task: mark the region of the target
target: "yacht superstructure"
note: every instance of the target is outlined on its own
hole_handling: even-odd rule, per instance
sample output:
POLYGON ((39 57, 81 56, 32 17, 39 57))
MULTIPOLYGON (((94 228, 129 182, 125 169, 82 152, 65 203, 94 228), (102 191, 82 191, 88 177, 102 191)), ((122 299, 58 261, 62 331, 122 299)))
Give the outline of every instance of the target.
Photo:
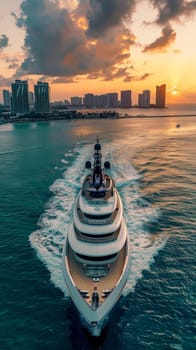
POLYGON ((123 209, 122 202, 113 180, 109 173, 110 164, 107 160, 102 167, 102 161, 101 146, 98 139, 94 147, 93 164, 89 161, 86 162, 86 168, 90 171, 85 178, 81 189, 78 195, 74 206, 73 221, 69 229, 65 242, 63 253, 63 272, 65 281, 71 297, 80 314, 83 323, 92 336, 100 336, 102 330, 107 322, 109 313, 120 297, 124 286, 127 280, 129 271, 129 241, 127 229, 123 215, 123 209))

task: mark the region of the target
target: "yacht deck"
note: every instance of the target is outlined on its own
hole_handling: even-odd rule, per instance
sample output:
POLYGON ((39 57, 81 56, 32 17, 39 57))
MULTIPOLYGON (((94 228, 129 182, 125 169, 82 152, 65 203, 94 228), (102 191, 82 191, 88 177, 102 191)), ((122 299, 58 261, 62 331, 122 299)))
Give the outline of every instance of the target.
POLYGON ((114 184, 112 178, 105 174, 103 177, 103 186, 100 182, 96 190, 96 186, 93 182, 92 176, 89 174, 85 179, 82 188, 82 193, 85 197, 86 199, 90 201, 94 199, 95 197, 96 199, 98 198, 103 200, 106 201, 112 196, 113 196, 113 188, 114 184))
POLYGON ((96 261, 94 266, 90 265, 85 265, 81 263, 76 259, 73 251, 69 245, 68 252, 69 269, 73 280, 76 286, 81 292, 85 299, 88 304, 91 305, 91 300, 92 294, 95 290, 99 296, 99 303, 102 304, 105 300, 110 292, 116 285, 123 271, 125 263, 127 250, 127 246, 126 243, 119 253, 117 259, 113 263, 106 265, 96 265, 96 261), (87 274, 87 269, 90 271, 87 274))

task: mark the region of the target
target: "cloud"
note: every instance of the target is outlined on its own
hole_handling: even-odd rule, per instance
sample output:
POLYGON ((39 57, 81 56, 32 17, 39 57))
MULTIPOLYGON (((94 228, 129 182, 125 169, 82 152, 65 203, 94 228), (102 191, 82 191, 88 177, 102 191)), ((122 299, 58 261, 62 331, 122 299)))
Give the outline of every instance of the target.
POLYGON ((172 29, 171 25, 167 24, 162 30, 162 35, 153 42, 150 44, 144 47, 143 52, 166 52, 166 50, 170 44, 171 44, 175 41, 176 37, 176 32, 172 29))
POLYGON ((10 86, 13 81, 13 79, 11 78, 5 78, 4 76, 0 75, 0 86, 3 87, 10 87, 10 86))
POLYGON ((173 52, 175 54, 180 54, 181 52, 182 51, 178 49, 174 49, 173 52))
MULTIPOLYGON (((112 80, 119 77, 127 81, 133 78, 130 68, 130 50, 136 43, 136 39, 130 28, 130 24, 132 15, 136 9, 137 0, 80 0, 76 1, 54 0, 22 0, 20 8, 21 12, 19 16, 13 13, 17 26, 25 28, 25 38, 24 47, 25 57, 16 72, 19 76, 27 74, 32 74, 50 76, 60 82, 57 77, 64 77, 66 82, 76 81, 77 77, 87 76, 91 79, 112 80), (127 20, 129 20, 129 30, 127 27, 127 20)), ((196 1, 174 0, 149 0, 159 13, 155 23, 164 25, 161 36, 150 44, 144 47, 143 52, 164 52, 170 44, 174 42, 176 35, 175 31, 171 27, 168 21, 191 15, 196 7, 196 1)), ((9 68, 17 67, 14 63, 9 68)))
POLYGON ((8 38, 5 34, 2 34, 0 38, 0 49, 4 48, 8 46, 9 39, 8 38))
POLYGON ((139 76, 137 75, 127 75, 125 79, 124 78, 124 82, 129 82, 138 81, 142 81, 148 78, 148 77, 152 75, 152 73, 146 73, 144 74, 139 76))
POLYGON ((170 22, 184 22, 188 18, 193 16, 196 10, 196 1, 178 0, 149 0, 149 1, 157 11, 157 15, 156 19, 151 22, 145 22, 146 26, 155 23, 159 25, 164 26, 162 30, 162 35, 158 38, 152 43, 148 45, 144 48, 143 52, 165 52, 168 46, 175 41, 176 35, 175 31, 171 27, 170 22))
POLYGON ((8 65, 8 69, 15 69, 19 67, 20 63, 20 61, 18 57, 11 57, 7 56, 6 58, 6 62, 10 65, 8 65))
POLYGON ((89 0, 89 8, 87 12, 87 17, 89 26, 88 29, 87 34, 91 37, 97 38, 105 34, 109 30, 115 27, 123 24, 123 20, 132 14, 135 8, 136 0, 125 0, 121 1, 115 0, 89 0))
MULTIPOLYGON (((19 27, 23 26, 26 31, 24 47, 26 53, 26 57, 18 71, 19 74, 38 74, 57 77, 63 76, 71 79, 78 75, 95 75, 103 79, 107 79, 108 74, 112 80, 116 74, 116 66, 127 66, 127 63, 130 58, 130 46, 134 45, 135 39, 134 35, 127 30, 120 19, 126 15, 126 11, 132 8, 135 1, 125 0, 122 6, 120 0, 96 1, 80 0, 78 7, 71 11, 63 7, 63 1, 60 8, 58 1, 41 0, 23 0, 21 4, 21 13, 19 17, 13 14, 19 27), (93 33, 93 22, 98 24, 97 7, 102 3, 102 15, 104 36, 98 36, 92 39, 93 33), (112 14, 112 18, 107 25, 106 16, 108 9, 108 4, 114 8, 110 11, 112 14), (119 16, 116 15, 119 10, 119 16)), ((96 30, 101 34, 101 24, 96 30)))
POLYGON ((78 82, 72 78, 66 77, 56 77, 58 78, 54 78, 52 81, 52 84, 64 84, 78 82))
POLYGON ((196 9, 196 1, 176 0, 150 0, 155 8, 158 10, 158 16, 156 20, 157 24, 165 24, 172 20, 178 20, 182 18, 183 17, 188 17, 192 15, 196 9))

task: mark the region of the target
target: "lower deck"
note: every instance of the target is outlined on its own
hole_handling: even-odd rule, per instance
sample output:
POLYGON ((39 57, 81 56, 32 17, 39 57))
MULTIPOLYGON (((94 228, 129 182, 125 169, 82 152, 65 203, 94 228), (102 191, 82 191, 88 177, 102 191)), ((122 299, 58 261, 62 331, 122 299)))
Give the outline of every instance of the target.
POLYGON ((95 291, 99 301, 99 305, 102 304, 110 293, 115 287, 123 272, 127 259, 127 245, 126 243, 118 254, 116 259, 114 262, 107 264, 96 264, 96 262, 93 264, 84 264, 79 262, 70 246, 68 248, 67 254, 67 259, 69 266, 69 270, 73 281, 83 297, 90 306, 92 306, 92 296, 95 291))

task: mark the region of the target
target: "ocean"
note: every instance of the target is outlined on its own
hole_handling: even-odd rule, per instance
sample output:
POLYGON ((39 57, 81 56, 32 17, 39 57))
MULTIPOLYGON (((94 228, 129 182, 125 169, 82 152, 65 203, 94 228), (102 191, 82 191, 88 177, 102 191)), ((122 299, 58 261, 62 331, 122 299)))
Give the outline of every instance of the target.
POLYGON ((190 350, 196 348, 195 334, 195 274, 196 258, 195 247, 196 229, 196 159, 195 155, 196 137, 196 117, 189 116, 181 109, 181 116, 176 117, 177 112, 168 113, 169 117, 158 117, 159 110, 156 118, 72 120, 0 125, 0 275, 1 279, 0 298, 0 350, 67 350, 71 349, 160 350, 190 350), (61 265, 62 249, 67 229, 72 220, 73 205, 84 175, 84 165, 86 160, 90 160, 97 134, 100 138, 104 160, 109 160, 112 165, 112 173, 121 196, 130 238, 131 250, 130 276, 122 296, 110 315, 109 323, 101 338, 95 341, 83 330, 77 312, 68 296, 62 274, 61 265), (180 127, 176 128, 178 122, 180 127))

